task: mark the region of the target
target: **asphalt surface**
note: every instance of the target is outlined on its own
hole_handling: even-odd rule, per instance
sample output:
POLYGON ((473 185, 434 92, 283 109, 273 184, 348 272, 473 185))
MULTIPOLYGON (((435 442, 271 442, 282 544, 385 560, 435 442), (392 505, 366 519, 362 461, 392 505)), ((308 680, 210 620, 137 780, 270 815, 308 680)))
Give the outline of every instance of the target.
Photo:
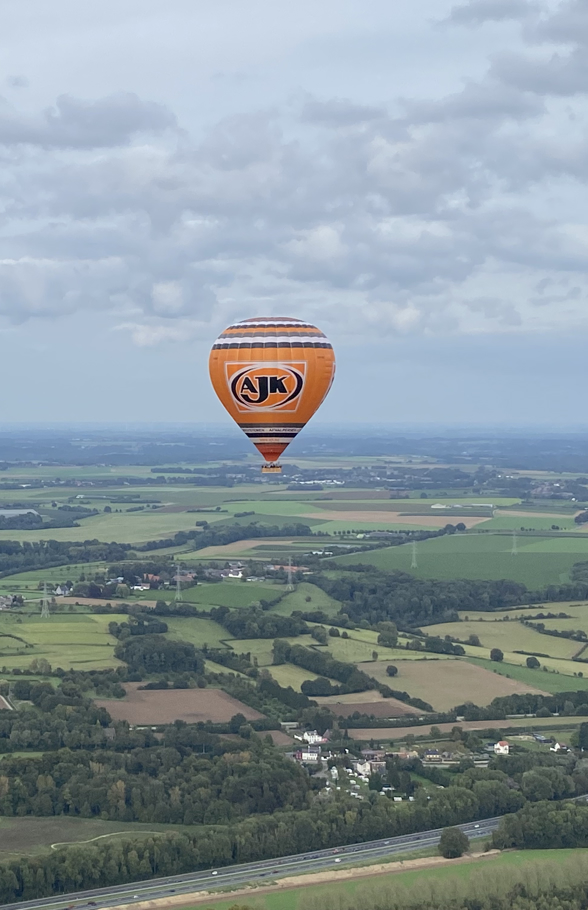
MULTIPOLYGON (((326 850, 320 850, 235 866, 222 866, 216 869, 157 878, 128 885, 116 885, 111 888, 101 888, 34 900, 0 905, 2 910, 93 910, 150 900, 164 900, 178 894, 191 894, 196 891, 206 891, 212 888, 233 888, 253 882, 276 879, 305 872, 317 872, 323 869, 335 869, 346 864, 388 859, 396 854, 433 847, 439 843, 442 827, 433 830, 382 839, 326 850)), ((499 816, 457 826, 470 837, 483 837, 495 831, 500 821, 499 816)))

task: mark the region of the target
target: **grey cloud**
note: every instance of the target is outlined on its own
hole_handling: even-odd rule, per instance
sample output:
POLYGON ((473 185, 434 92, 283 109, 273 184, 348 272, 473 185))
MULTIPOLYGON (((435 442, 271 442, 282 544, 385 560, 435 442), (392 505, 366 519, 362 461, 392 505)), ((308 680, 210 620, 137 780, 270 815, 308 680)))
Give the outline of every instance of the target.
MULTIPOLYGON (((275 110, 223 119, 197 144, 178 133, 174 143, 155 134, 173 122, 172 116, 118 119, 108 116, 110 148, 103 133, 94 146, 58 144, 14 150, 10 166, 0 279, 0 313, 14 321, 37 317, 55 318, 84 309, 106 310, 141 345, 186 339, 199 324, 254 310, 261 295, 266 309, 287 303, 319 320, 322 313, 351 332, 437 332, 495 325, 510 331, 525 323, 525 309, 537 295, 537 283, 547 275, 570 275, 584 294, 588 261, 581 237, 563 229, 556 218, 525 208, 520 195, 555 174, 581 180, 582 145, 558 158, 542 138, 551 117, 538 98, 489 78, 439 102, 405 102, 403 116, 383 114, 361 121, 361 128, 324 131, 304 114, 292 131, 275 110), (515 270, 529 276, 519 300, 510 302, 490 286, 515 270), (150 140, 124 147, 132 131, 152 124, 150 140), (538 119, 538 135, 529 142, 530 114, 538 119), (357 319, 366 311, 363 329, 357 319)), ((64 117, 77 123, 77 136, 90 144, 97 123, 94 108, 81 117, 75 104, 64 117)), ((133 110, 151 112, 150 105, 136 98, 133 110)), ((569 306, 582 305, 583 297, 569 297, 569 306)), ((540 308, 549 319, 557 304, 540 308)))
POLYGON ((504 83, 522 90, 545 96, 550 95, 571 96, 588 92, 588 60, 586 48, 578 48, 567 54, 553 53, 546 59, 535 59, 517 54, 502 55, 495 60, 491 68, 491 74, 504 83))
POLYGON ((466 3, 454 6, 444 21, 459 25, 479 25, 489 21, 523 20, 537 13, 539 9, 539 4, 530 0, 470 0, 466 3))
POLYGON ((536 116, 544 111, 544 103, 526 92, 526 86, 503 85, 500 81, 487 80, 483 83, 469 82, 460 92, 447 97, 439 101, 421 102, 403 102, 411 121, 432 123, 458 119, 520 119, 536 116))
POLYGON ((29 87, 29 81, 26 76, 22 75, 11 75, 6 78, 6 84, 11 88, 17 88, 17 89, 29 87))
POLYGON ((306 102, 303 107, 300 115, 303 122, 323 125, 329 127, 348 127, 384 118, 386 114, 384 109, 363 105, 355 104, 347 99, 331 99, 327 101, 318 101, 313 99, 306 102))
POLYGON ((534 27, 524 32, 527 38, 537 41, 551 41, 574 44, 588 42, 588 8, 584 0, 565 0, 557 5, 556 9, 536 23, 534 27))
POLYGON ((152 102, 145 102, 133 93, 120 93, 92 102, 84 101, 64 94, 57 99, 55 108, 48 109, 36 118, 21 114, 4 99, 0 99, 0 144, 7 145, 29 144, 49 148, 70 148, 87 149, 120 146, 128 143, 135 134, 141 132, 159 132, 176 126, 175 116, 162 105, 152 102))

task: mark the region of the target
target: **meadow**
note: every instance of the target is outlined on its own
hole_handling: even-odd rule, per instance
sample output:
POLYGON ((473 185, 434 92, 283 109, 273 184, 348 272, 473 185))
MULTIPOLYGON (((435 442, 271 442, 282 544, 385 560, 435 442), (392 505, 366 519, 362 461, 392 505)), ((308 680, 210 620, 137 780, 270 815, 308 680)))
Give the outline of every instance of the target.
POLYGON ((109 616, 74 613, 70 614, 54 614, 45 620, 38 614, 25 613, 21 615, 4 611, 0 613, 0 666, 10 669, 17 667, 26 668, 36 659, 44 658, 55 668, 72 669, 101 669, 118 666, 120 662, 114 656, 116 641, 108 632, 109 621, 123 622, 126 618, 122 613, 109 616))
POLYGON ((530 590, 538 590, 546 585, 569 582, 572 566, 578 562, 588 560, 588 536, 558 536, 556 531, 547 536, 518 534, 516 541, 516 553, 513 554, 513 540, 511 535, 504 533, 469 532, 450 535, 418 542, 416 554, 417 567, 414 567, 412 546, 408 544, 335 557, 327 561, 330 567, 358 564, 372 565, 383 570, 408 572, 416 577, 445 579, 462 578, 493 580, 507 578, 525 584, 530 590))

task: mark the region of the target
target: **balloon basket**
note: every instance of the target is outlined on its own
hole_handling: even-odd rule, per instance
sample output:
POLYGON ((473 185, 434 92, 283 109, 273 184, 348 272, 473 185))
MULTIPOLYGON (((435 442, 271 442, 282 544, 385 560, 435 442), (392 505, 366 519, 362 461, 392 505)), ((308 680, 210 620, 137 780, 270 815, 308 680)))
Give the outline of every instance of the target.
POLYGON ((282 468, 280 464, 274 463, 272 464, 266 464, 261 467, 261 473, 266 474, 282 474, 282 468))

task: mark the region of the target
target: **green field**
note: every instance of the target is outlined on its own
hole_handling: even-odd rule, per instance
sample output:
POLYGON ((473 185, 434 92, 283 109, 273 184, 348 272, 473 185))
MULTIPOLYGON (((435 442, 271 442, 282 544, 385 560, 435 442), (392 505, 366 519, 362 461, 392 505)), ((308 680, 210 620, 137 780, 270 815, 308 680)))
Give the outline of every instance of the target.
MULTIPOLYGON (((157 833, 176 831, 194 832, 199 830, 198 826, 192 826, 114 822, 68 816, 50 817, 0 817, 0 855, 4 858, 16 855, 37 855, 50 849, 52 845, 79 844, 124 836, 142 837, 157 833)), ((29 758, 32 753, 26 753, 29 758)))
POLYGON ((39 614, 21 614, 1 612, 0 620, 0 665, 9 669, 16 667, 27 668, 35 658, 46 658, 53 668, 98 669, 116 666, 121 663, 114 656, 116 641, 108 632, 109 621, 123 622, 127 618, 123 615, 54 614, 43 620, 39 614))
POLYGON ((224 642, 228 636, 227 630, 212 620, 196 617, 166 617, 165 621, 168 626, 168 637, 180 641, 191 642, 196 648, 200 648, 205 644, 214 648, 226 648, 227 646, 224 642))
POLYGON ((358 564, 365 564, 389 571, 398 570, 412 574, 416 577, 445 579, 464 578, 492 580, 506 578, 525 583, 529 589, 536 590, 546 585, 568 582, 573 564, 588 559, 588 537, 542 536, 517 536, 517 555, 512 554, 512 537, 507 534, 495 534, 479 532, 470 532, 445 536, 419 542, 417 549, 417 568, 412 568, 412 547, 408 545, 385 548, 333 558, 327 562, 330 567, 358 564))
POLYGON ((425 627, 427 634, 443 637, 449 634, 465 641, 472 633, 479 637, 482 648, 468 648, 468 653, 474 656, 489 656, 482 653, 482 649, 489 650, 493 648, 499 648, 505 652, 524 651, 528 653, 544 653, 556 658, 569 660, 581 649, 582 644, 572 640, 544 635, 517 622, 464 622, 457 623, 445 623, 425 627))
MULTIPOLYGON (((537 670, 531 670, 524 666, 496 662, 480 658, 468 657, 468 661, 493 672, 553 694, 569 691, 588 690, 588 678, 581 678, 559 673, 545 672, 541 669, 537 670)), ((577 664, 574 666, 582 666, 577 664)))

